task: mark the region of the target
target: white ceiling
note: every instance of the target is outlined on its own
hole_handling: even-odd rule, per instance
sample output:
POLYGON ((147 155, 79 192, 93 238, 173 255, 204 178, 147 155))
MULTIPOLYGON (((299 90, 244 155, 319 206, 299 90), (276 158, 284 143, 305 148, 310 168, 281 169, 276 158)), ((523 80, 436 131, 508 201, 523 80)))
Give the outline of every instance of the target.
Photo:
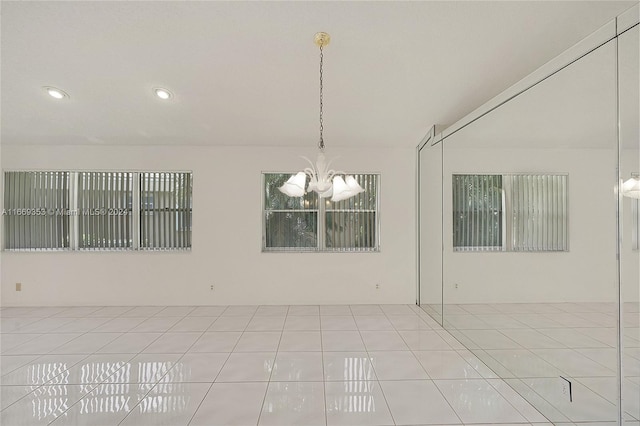
POLYGON ((318 50, 312 39, 317 30, 329 32, 333 40, 325 51, 325 139, 327 146, 386 146, 415 147, 433 123, 451 124, 636 3, 611 1, 379 2, 161 2, 2 2, 1 9, 2 144, 223 145, 313 146, 318 140, 318 50), (70 94, 70 98, 59 102, 47 96, 41 86, 57 86, 70 94), (168 103, 153 97, 152 87, 169 87, 176 96, 168 103))

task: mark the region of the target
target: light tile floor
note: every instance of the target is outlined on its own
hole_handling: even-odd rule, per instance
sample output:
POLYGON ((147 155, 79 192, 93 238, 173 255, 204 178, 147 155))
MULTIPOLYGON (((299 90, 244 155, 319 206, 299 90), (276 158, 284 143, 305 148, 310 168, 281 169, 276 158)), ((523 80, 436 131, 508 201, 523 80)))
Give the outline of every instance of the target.
MULTIPOLYGON (((521 304, 484 304, 444 305, 444 318, 445 328, 485 363, 501 378, 554 423, 571 422, 577 423, 614 422, 617 416, 617 373, 616 306, 610 303, 571 303, 541 304, 525 303, 521 304), (567 378, 572 382, 573 401, 569 401, 560 376, 567 378)), ((623 313, 624 331, 623 346, 623 389, 625 425, 638 425, 640 417, 640 315, 637 303, 625 303, 623 313)), ((457 362, 443 356, 441 361, 423 365, 432 379, 438 379, 440 374, 457 362)), ((437 306, 423 306, 424 310, 431 313, 436 318, 441 318, 441 308, 437 306)), ((456 374, 462 374, 462 370, 456 367, 456 374)), ((461 419, 467 421, 459 411, 461 419)), ((419 352, 414 352, 419 359, 419 352)))
MULTIPOLYGON (((29 425, 171 425, 262 425, 375 425, 550 424, 545 418, 422 310, 411 305, 347 305, 341 306, 252 306, 1 308, 0 424, 12 426, 29 425)), ((487 335, 480 337, 500 343, 508 339, 487 335)), ((590 387, 607 387, 607 383, 592 383, 590 387)))

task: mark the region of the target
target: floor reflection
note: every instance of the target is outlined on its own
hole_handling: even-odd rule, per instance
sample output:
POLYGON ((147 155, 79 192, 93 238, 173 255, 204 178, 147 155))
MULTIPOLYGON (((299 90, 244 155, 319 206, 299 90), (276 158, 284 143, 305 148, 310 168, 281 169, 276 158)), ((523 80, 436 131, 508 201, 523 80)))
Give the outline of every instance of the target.
MULTIPOLYGON (((436 319, 444 309, 444 327, 500 376, 508 380, 520 394, 554 422, 615 421, 617 399, 616 308, 614 303, 562 303, 528 304, 507 303, 501 304, 435 305, 422 307, 436 319), (568 377, 572 382, 573 403, 569 401, 567 390, 563 388, 560 376, 568 377)), ((640 419, 640 337, 639 330, 640 318, 638 303, 625 303, 624 310, 623 400, 626 418, 634 420, 640 419)))
POLYGON ((334 399, 334 403, 333 407, 336 411, 351 413, 371 413, 376 412, 376 401, 373 394, 374 386, 374 382, 364 381, 349 381, 342 383, 344 394, 339 398, 334 399))
POLYGON ((138 409, 143 412, 179 412, 187 406, 189 392, 184 383, 159 383, 151 388, 150 384, 166 373, 184 379, 189 377, 189 368, 183 364, 163 361, 149 361, 147 362, 90 362, 74 367, 79 369, 81 380, 86 384, 68 384, 73 381, 71 370, 63 363, 37 363, 27 367, 27 381, 33 383, 45 383, 55 377, 59 384, 40 386, 25 397, 30 401, 33 418, 39 420, 58 417, 78 401, 79 413, 84 414, 128 412, 140 402, 138 409), (99 382, 105 379, 108 372, 112 372, 109 378, 110 383, 104 383, 98 386, 99 382), (78 398, 71 398, 72 395, 85 395, 79 402, 78 398), (148 395, 141 402, 140 396, 148 395))

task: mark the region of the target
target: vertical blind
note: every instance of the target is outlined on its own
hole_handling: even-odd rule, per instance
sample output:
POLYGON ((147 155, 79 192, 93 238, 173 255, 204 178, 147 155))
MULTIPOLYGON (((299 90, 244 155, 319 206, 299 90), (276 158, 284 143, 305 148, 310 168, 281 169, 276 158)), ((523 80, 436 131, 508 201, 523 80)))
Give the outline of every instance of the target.
POLYGON ((193 177, 191 172, 111 172, 11 171, 4 174, 4 250, 43 250, 66 249, 97 250, 130 249, 191 249, 192 229, 192 193, 193 177))
POLYGON ((182 249, 191 247, 192 199, 192 173, 160 172, 146 172, 140 174, 140 249, 182 249))
POLYGON ((79 172, 78 177, 78 218, 79 248, 83 249, 100 248, 116 249, 131 248, 133 243, 132 232, 132 221, 133 173, 125 172, 79 172))
POLYGON ((452 175, 453 221, 453 251, 567 251, 569 242, 568 237, 568 175, 558 174, 493 174, 459 175, 452 175))
POLYGON ((70 173, 62 171, 18 171, 5 173, 4 211, 4 224, 5 248, 9 250, 65 249, 69 248, 69 195, 70 173))
POLYGON ((527 174, 509 175, 511 194, 509 203, 512 216, 511 231, 511 250, 516 251, 568 251, 567 202, 567 175, 527 174))
POLYGON ((337 202, 327 201, 326 206, 325 224, 326 234, 326 248, 338 251, 368 251, 376 248, 377 222, 377 175, 371 174, 357 174, 353 176, 366 191, 351 198, 337 202))
POLYGON ((502 175, 453 175, 453 246, 455 251, 486 251, 503 250, 503 202, 502 175))

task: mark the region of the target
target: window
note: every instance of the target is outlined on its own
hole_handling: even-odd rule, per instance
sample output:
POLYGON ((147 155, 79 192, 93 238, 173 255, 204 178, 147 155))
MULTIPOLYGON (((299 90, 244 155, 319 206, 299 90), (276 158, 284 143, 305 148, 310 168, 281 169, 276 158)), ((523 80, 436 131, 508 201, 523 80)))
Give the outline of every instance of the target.
POLYGON ((69 208, 69 197, 70 173, 63 171, 54 171, 50 172, 42 171, 5 172, 4 187, 4 209, 3 213, 5 226, 4 232, 5 248, 13 250, 32 249, 44 249, 53 250, 68 249, 70 245, 69 233, 70 225, 69 216, 64 214, 69 208))
POLYGON ((192 193, 192 172, 41 172, 18 171, 5 173, 5 250, 67 249, 78 250, 100 250, 135 249, 146 250, 189 249, 191 245, 192 193))
POLYGON ((140 247, 145 249, 182 248, 191 247, 192 190, 192 173, 140 173, 140 247))
POLYGON ((452 178, 453 216, 453 251, 568 251, 567 198, 567 175, 533 174, 482 174, 470 175, 454 174, 452 178))
POLYGON ((81 249, 120 249, 133 247, 132 227, 133 209, 133 173, 125 172, 79 172, 77 196, 79 240, 77 245, 81 249))
POLYGON ((277 190, 292 174, 274 173, 263 173, 264 191, 263 204, 263 251, 375 251, 379 250, 378 225, 378 198, 379 174, 359 174, 354 176, 366 192, 339 202, 319 198, 315 192, 308 193, 301 197, 290 197, 277 190))

